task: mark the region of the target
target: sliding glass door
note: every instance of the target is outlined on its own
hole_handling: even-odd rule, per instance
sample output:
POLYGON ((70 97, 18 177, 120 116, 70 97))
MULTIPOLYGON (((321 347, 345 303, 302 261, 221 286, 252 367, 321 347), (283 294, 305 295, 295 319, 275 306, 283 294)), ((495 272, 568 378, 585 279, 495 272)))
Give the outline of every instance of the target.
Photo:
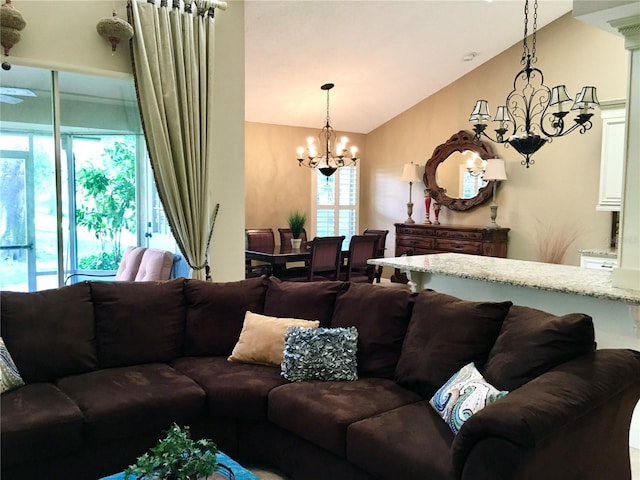
POLYGON ((15 66, 10 70, 0 72, 0 289, 31 291, 57 287, 62 283, 74 281, 89 273, 114 274, 127 245, 146 245, 162 239, 164 248, 175 251, 175 243, 166 228, 164 213, 156 200, 154 205, 154 192, 132 79, 119 79, 15 66), (61 142, 56 150, 54 131, 61 142))

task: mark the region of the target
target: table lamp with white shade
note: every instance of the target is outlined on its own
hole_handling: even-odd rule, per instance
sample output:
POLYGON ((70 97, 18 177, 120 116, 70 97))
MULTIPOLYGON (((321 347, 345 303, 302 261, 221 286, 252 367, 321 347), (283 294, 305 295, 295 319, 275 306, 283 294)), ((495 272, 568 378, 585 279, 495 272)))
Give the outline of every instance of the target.
POLYGON ((488 228, 496 229, 501 227, 496 223, 497 211, 498 207, 496 203, 496 191, 498 186, 498 182, 507 180, 504 160, 496 157, 497 158, 488 159, 483 177, 485 181, 494 181, 493 190, 493 196, 492 203, 490 207, 491 211, 491 223, 488 228))
POLYGON ((413 224, 415 223, 412 217, 413 210, 412 195, 412 184, 421 180, 420 170, 420 166, 412 163, 404 164, 402 176, 402 181, 409 183, 409 201, 407 204, 407 209, 408 217, 404 223, 409 224, 413 224))

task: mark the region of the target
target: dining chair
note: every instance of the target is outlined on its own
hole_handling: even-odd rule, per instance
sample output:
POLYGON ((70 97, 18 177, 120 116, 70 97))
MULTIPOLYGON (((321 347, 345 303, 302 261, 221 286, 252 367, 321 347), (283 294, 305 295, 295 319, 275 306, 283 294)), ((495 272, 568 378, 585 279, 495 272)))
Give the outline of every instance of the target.
MULTIPOLYGON (((291 240, 293 236, 290 228, 278 228, 279 235, 280 239, 280 246, 287 246, 291 245, 291 240)), ((301 241, 301 248, 306 248, 307 240, 307 234, 305 229, 303 229, 300 236, 301 241)), ((282 268, 289 270, 296 267, 300 265, 299 261, 292 264, 290 263, 285 264, 282 268)), ((309 263, 307 260, 305 263, 305 267, 309 267, 309 263)))
MULTIPOLYGON (((273 251, 275 247, 275 239, 273 229, 268 228, 266 229, 245 229, 246 248, 250 250, 267 251, 273 251)), ((264 274, 269 275, 271 274, 271 265, 267 263, 253 260, 245 260, 245 274, 246 278, 260 276, 264 274)))
POLYGON ((349 253, 346 266, 341 269, 340 276, 340 280, 344 280, 354 282, 369 283, 373 283, 375 266, 367 264, 367 260, 374 258, 378 247, 378 238, 373 235, 353 235, 350 240, 349 253))
MULTIPOLYGON (((280 245, 290 245, 292 237, 291 229, 287 228, 278 228, 280 239, 280 245)), ((305 229, 303 229, 300 236, 303 245, 307 243, 307 234, 305 229)))
MULTIPOLYGON (((363 235, 374 235, 378 237, 378 241, 376 253, 373 258, 383 258, 385 251, 386 238, 390 230, 370 229, 364 229, 363 235)), ((376 283, 380 283, 383 267, 379 265, 374 271, 374 276, 376 280, 376 283)))
POLYGON ((282 276, 282 280, 289 281, 306 282, 317 281, 336 280, 339 278, 340 266, 342 262, 342 244, 345 238, 344 236, 332 236, 330 237, 315 237, 310 243, 310 261, 308 267, 303 267, 287 269, 282 276))

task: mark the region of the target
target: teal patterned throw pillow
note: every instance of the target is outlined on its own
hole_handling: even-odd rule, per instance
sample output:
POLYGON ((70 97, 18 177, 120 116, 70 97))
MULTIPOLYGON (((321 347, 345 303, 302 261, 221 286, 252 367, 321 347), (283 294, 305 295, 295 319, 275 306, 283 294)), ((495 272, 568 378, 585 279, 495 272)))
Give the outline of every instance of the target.
POLYGON ((0 383, 0 393, 4 393, 11 390, 24 385, 24 382, 21 377, 14 362, 13 361, 4 343, 4 340, 0 337, 0 383))
POLYGON ((287 329, 285 337, 285 345, 281 367, 281 373, 283 377, 291 381, 318 380, 350 381, 357 380, 357 363, 356 359, 358 335, 356 327, 340 328, 311 328, 292 326, 287 329))
POLYGON ((447 423, 454 434, 458 433, 464 422, 487 405, 507 395, 508 391, 499 391, 484 379, 473 363, 469 363, 450 378, 435 394, 431 399, 429 403, 447 423))

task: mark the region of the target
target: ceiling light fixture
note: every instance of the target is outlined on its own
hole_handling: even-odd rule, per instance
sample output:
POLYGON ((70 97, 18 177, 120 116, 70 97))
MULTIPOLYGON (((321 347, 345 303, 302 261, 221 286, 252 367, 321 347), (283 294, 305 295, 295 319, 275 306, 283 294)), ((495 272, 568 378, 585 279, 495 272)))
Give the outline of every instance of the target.
POLYGON ((514 78, 514 88, 506 98, 506 105, 498 107, 493 121, 498 122, 495 139, 489 137, 485 131, 490 115, 487 100, 478 100, 469 120, 473 123, 476 141, 483 136, 497 143, 508 143, 525 158, 520 163, 528 168, 536 162, 531 157, 546 143, 579 129, 582 134, 591 129, 592 125, 590 118, 594 115, 588 111, 599 105, 596 95, 596 87, 586 85, 577 96, 570 110, 579 110, 572 126, 566 129, 564 117, 570 112, 564 108, 572 100, 567 94, 565 85, 559 85, 550 90, 543 82, 543 75, 541 70, 533 66, 537 62, 536 51, 537 13, 538 1, 534 0, 533 30, 530 49, 527 37, 528 25, 529 1, 525 0, 523 51, 521 62, 524 66, 514 78), (511 136, 505 139, 505 134, 511 129, 511 136))
POLYGON ((330 124, 329 107, 329 91, 335 86, 331 82, 321 86, 321 89, 327 91, 327 105, 326 122, 318 136, 320 147, 325 151, 319 154, 314 142, 314 137, 308 137, 307 142, 306 153, 304 147, 298 147, 297 151, 298 155, 298 162, 299 166, 305 166, 313 169, 317 168, 321 173, 327 177, 333 175, 338 168, 346 166, 355 165, 358 158, 356 157, 357 149, 354 145, 350 148, 351 158, 347 157, 348 151, 347 145, 348 141, 347 137, 341 137, 340 142, 336 142, 336 135, 330 124))

